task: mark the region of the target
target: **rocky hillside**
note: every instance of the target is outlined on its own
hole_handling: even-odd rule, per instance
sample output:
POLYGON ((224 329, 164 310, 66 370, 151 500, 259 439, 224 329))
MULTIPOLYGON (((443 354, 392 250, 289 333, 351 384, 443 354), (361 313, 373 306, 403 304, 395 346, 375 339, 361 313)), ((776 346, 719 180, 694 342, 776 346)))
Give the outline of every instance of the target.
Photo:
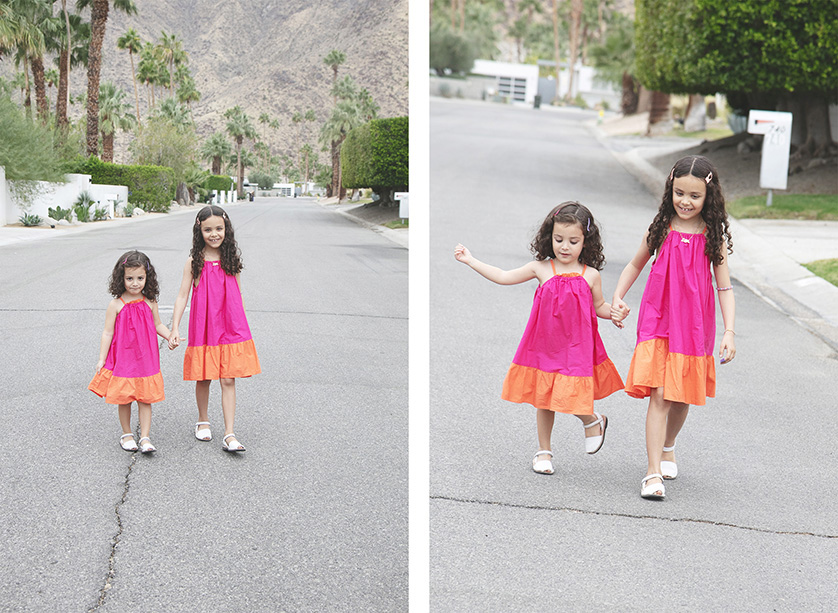
MULTIPOLYGON (((111 8, 106 32, 102 80, 112 80, 127 91, 132 102, 134 98, 129 55, 116 47, 116 40, 129 28, 134 28, 144 41, 158 41, 161 31, 178 36, 189 56, 189 65, 202 98, 192 106, 198 133, 203 137, 225 128, 224 111, 236 104, 244 108, 275 153, 289 152, 296 129, 290 119, 295 111, 315 110, 318 122, 307 127, 311 140, 330 111, 332 71, 321 61, 333 49, 343 50, 348 60, 339 68, 339 77, 350 74, 361 87, 366 87, 380 107, 379 117, 406 115, 408 111, 408 0, 139 0, 139 13, 130 17, 111 8), (266 112, 282 124, 277 132, 257 123, 260 115, 266 112)), ((86 75, 78 69, 73 76, 73 95, 84 92, 86 75)), ((126 136, 117 140, 117 161, 125 161, 126 136)), ((141 113, 147 110, 147 93, 140 87, 141 113)))

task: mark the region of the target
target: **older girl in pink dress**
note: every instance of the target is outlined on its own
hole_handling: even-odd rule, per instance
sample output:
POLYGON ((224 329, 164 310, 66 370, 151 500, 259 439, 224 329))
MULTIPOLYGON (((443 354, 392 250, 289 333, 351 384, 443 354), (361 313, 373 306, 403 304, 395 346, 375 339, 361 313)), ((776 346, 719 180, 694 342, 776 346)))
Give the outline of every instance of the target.
POLYGON ((517 269, 505 271, 479 261, 462 244, 455 247, 455 257, 489 280, 502 285, 518 284, 534 279, 539 280, 530 317, 518 349, 504 381, 502 397, 512 402, 530 404, 536 408, 539 446, 532 463, 535 473, 553 474, 551 436, 555 412, 574 414, 582 421, 586 430, 586 451, 593 455, 603 446, 608 419, 593 410, 593 403, 623 388, 623 382, 606 353, 598 332, 597 317, 610 318, 611 306, 603 298, 599 270, 605 265, 599 230, 589 210, 577 202, 566 202, 552 209, 543 222, 530 248, 536 259, 517 269))

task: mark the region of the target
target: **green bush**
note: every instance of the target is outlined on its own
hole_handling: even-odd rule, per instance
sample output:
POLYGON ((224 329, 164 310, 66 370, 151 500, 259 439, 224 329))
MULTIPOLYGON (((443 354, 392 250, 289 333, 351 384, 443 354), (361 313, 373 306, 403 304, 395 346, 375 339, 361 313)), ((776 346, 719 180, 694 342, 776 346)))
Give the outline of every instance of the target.
POLYGON ((257 184, 260 189, 267 190, 272 188, 274 183, 276 182, 274 177, 267 172, 253 171, 249 173, 248 177, 251 184, 257 184))
POLYGON ((202 187, 208 190, 225 191, 230 191, 233 182, 229 176, 221 175, 210 175, 203 184, 202 187))
POLYGON ((430 35, 430 66, 439 76, 443 76, 448 71, 455 74, 467 74, 473 66, 477 53, 475 46, 470 38, 452 30, 446 26, 432 28, 430 35))
POLYGON ((72 208, 64 209, 59 206, 53 208, 48 208, 49 217, 57 221, 62 219, 66 219, 68 221, 72 221, 72 208))
POLYGON ((369 187, 388 201, 390 191, 407 191, 408 185, 409 147, 409 125, 407 116, 373 120, 349 132, 341 148, 341 173, 343 186, 350 189, 369 187))
POLYGON ((43 221, 41 217, 35 214, 29 214, 27 213, 19 216, 19 220, 23 225, 28 227, 40 225, 43 221))
POLYGON ((171 168, 158 166, 123 165, 103 162, 94 155, 76 165, 72 172, 91 175, 92 183, 110 185, 123 185, 128 187, 128 202, 134 204, 144 204, 144 209, 151 212, 167 212, 175 195, 177 185, 174 172, 171 168))

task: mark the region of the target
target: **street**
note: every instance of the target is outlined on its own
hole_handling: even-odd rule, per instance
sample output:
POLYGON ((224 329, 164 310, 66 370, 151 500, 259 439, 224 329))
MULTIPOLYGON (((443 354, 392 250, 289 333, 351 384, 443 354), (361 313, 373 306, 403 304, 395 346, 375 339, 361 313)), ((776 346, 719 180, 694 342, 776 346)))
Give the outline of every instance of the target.
MULTIPOLYGON (((604 296, 609 302, 621 270, 635 253, 658 208, 660 193, 650 194, 583 125, 597 114, 577 109, 535 109, 439 99, 431 101, 430 138, 431 213, 430 266, 431 609, 436 612, 473 611, 825 611, 834 609, 834 580, 838 566, 838 513, 835 509, 837 456, 832 444, 838 435, 834 417, 838 362, 835 350, 739 282, 732 267, 736 300, 736 360, 717 368, 716 398, 692 409, 677 444, 679 478, 668 483, 664 502, 640 499, 640 481, 646 470, 644 427, 647 403, 620 392, 594 404, 610 421, 604 448, 594 456, 584 454, 583 430, 577 418, 558 415, 553 433, 555 475, 536 475, 529 464, 537 445, 534 407, 508 403, 500 399, 502 383, 527 321, 537 283, 497 286, 453 259, 453 247, 461 241, 478 259, 506 270, 531 260, 528 246, 540 222, 554 205, 574 199, 590 208, 602 229, 606 260, 602 276, 604 296)), ((600 319, 599 330, 609 355, 624 378, 632 355, 639 304, 649 265, 625 297, 632 310, 623 331, 600 319)))
MULTIPOLYGON (((213 441, 196 441, 194 383, 181 381, 184 345, 172 352, 160 341, 166 400, 153 406, 151 438, 158 450, 149 457, 120 450, 117 409, 86 389, 95 369, 109 295, 106 284, 118 255, 132 248, 147 253, 159 273, 161 318, 168 326, 191 241, 191 226, 198 209, 116 225, 105 222, 87 232, 0 246, 0 328, 4 385, 0 455, 0 497, 4 505, 0 544, 0 611, 406 611, 408 581, 407 450, 407 250, 308 199, 261 198, 227 208, 243 258, 242 293, 263 373, 237 382, 236 434, 248 451, 239 455, 222 452, 223 425, 218 382, 212 384, 210 402, 213 441)), ((186 337, 189 317, 184 316, 179 332, 186 337)), ((135 404, 131 425, 138 427, 135 404)))

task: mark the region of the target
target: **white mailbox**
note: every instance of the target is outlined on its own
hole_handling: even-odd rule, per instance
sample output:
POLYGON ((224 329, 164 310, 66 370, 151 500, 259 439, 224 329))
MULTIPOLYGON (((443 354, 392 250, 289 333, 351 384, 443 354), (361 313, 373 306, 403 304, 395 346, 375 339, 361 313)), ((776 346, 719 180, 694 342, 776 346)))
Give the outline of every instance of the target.
POLYGON ((750 110, 748 118, 748 132, 754 134, 764 134, 760 173, 760 187, 768 189, 787 189, 790 144, 791 140, 792 113, 755 110, 750 110))
POLYGON ((405 218, 409 218, 409 192, 395 192, 393 198, 400 201, 399 217, 403 219, 405 218))

